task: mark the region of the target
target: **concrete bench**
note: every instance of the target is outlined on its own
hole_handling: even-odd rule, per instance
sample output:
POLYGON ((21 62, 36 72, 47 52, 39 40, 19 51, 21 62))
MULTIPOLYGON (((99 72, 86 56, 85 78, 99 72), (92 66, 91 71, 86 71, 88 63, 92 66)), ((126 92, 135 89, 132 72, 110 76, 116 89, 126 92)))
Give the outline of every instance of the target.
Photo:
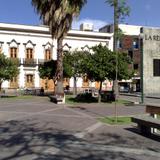
POLYGON ((65 97, 64 96, 56 95, 50 95, 49 97, 51 102, 53 102, 59 104, 63 104, 64 102, 65 97))
POLYGON ((137 116, 131 117, 132 122, 137 123, 138 125, 138 127, 141 133, 145 135, 149 135, 149 134, 153 133, 152 130, 152 128, 160 129, 160 120, 158 119, 153 118, 152 116, 144 115, 139 115, 137 116))
MULTIPOLYGON (((158 118, 158 115, 160 115, 160 106, 156 104, 157 105, 151 104, 147 104, 146 107, 146 113, 149 113, 149 115, 156 119, 158 118)), ((153 133, 157 133, 157 129, 153 128, 152 127, 152 131, 153 133)))
POLYGON ((148 113, 152 116, 154 116, 154 114, 160 114, 160 106, 156 105, 146 105, 146 113, 148 113))

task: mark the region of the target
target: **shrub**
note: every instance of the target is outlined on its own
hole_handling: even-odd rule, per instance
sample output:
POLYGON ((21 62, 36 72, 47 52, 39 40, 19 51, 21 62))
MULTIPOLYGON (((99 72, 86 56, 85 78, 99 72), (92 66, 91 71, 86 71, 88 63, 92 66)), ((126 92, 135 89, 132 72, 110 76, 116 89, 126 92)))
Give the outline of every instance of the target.
POLYGON ((97 102, 97 99, 94 97, 93 97, 91 93, 82 93, 78 94, 75 98, 75 101, 78 102, 85 102, 89 103, 93 102, 97 102))

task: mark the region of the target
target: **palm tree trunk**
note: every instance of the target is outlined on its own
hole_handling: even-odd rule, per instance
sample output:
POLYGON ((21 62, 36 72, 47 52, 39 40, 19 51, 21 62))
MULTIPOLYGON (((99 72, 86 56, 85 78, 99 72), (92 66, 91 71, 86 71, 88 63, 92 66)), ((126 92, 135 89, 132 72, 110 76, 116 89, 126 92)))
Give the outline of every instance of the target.
POLYGON ((116 98, 117 100, 118 94, 118 79, 117 81, 118 77, 118 59, 117 46, 118 36, 117 38, 118 32, 118 24, 119 22, 118 15, 119 17, 118 12, 118 0, 115 0, 114 5, 114 40, 113 38, 114 44, 114 50, 116 53, 116 72, 114 85, 115 85, 114 89, 116 98))
POLYGON ((60 37, 57 41, 57 68, 56 75, 57 81, 57 85, 56 89, 55 94, 62 95, 64 95, 63 84, 63 46, 62 48, 63 37, 60 37))
POLYGON ((102 81, 100 81, 100 85, 98 98, 98 103, 101 103, 101 95, 102 85, 102 81))
POLYGON ((113 51, 116 52, 116 73, 114 83, 115 100, 115 121, 117 124, 117 103, 116 103, 118 96, 118 60, 117 45, 118 36, 117 38, 118 30, 119 25, 118 27, 119 22, 118 7, 118 0, 115 0, 114 3, 114 37, 113 42, 114 44, 113 51))

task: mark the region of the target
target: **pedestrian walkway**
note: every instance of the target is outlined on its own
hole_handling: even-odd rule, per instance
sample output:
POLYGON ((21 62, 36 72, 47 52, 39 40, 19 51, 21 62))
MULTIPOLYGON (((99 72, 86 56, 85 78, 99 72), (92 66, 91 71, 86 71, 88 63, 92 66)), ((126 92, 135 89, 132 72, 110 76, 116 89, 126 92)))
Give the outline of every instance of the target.
MULTIPOLYGON (((101 160, 116 159, 138 160, 160 159, 160 144, 158 140, 145 137, 140 135, 135 132, 133 124, 132 125, 118 126, 112 126, 104 124, 98 121, 98 117, 102 117, 108 115, 114 115, 114 104, 79 104, 74 106, 72 105, 58 105, 50 102, 48 98, 44 97, 34 97, 30 99, 4 100, 0 100, 0 148, 1 152, 0 156, 0 160, 54 160, 78 160, 82 159, 87 160, 96 160, 103 159, 101 160)), ((144 106, 132 106, 118 105, 118 115, 132 115, 144 113, 144 106)))

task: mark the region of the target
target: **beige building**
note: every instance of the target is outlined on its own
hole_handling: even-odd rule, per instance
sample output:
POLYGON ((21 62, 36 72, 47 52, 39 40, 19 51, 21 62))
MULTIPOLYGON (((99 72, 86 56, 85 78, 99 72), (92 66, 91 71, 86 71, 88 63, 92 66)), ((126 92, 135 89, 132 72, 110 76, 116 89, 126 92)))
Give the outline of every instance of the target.
POLYGON ((160 29, 156 28, 149 28, 143 27, 141 30, 141 34, 142 54, 143 72, 143 78, 142 76, 143 83, 143 87, 144 95, 160 95, 160 29))

